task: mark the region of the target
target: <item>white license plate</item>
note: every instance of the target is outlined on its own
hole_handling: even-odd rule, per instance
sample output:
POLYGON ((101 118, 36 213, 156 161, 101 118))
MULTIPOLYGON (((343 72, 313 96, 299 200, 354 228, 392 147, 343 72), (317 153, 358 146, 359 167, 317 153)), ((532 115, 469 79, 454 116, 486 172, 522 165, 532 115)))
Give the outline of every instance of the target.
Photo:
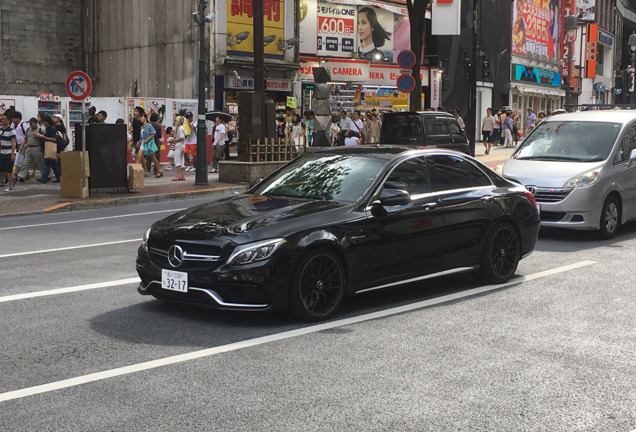
POLYGON ((181 292, 188 293, 188 273, 162 269, 162 288, 164 289, 181 292))

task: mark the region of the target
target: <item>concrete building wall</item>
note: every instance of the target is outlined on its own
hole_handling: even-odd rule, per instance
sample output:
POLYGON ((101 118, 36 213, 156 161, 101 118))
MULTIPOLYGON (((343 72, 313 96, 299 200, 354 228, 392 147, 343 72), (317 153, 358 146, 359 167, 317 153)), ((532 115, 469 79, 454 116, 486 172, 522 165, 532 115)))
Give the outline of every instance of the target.
POLYGON ((192 19, 192 13, 198 10, 198 0, 171 1, 167 0, 84 0, 85 14, 85 53, 88 73, 93 80, 93 95, 105 97, 114 96, 140 96, 174 98, 196 98, 197 91, 198 27, 192 19))
POLYGON ((82 38, 81 9, 78 5, 79 0, 57 0, 53 2, 49 0, 0 0, 0 94, 7 94, 33 96, 43 92, 58 95, 65 95, 65 82, 68 74, 74 70, 83 68, 81 50, 82 38))

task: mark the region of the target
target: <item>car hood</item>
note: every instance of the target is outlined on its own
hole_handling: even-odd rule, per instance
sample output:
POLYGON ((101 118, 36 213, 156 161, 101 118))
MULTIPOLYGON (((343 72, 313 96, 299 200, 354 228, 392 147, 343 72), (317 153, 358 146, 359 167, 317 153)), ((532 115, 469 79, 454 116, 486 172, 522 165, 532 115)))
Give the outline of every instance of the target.
POLYGON ((218 237, 234 237, 248 233, 253 234, 250 239, 284 236, 300 227, 307 227, 333 220, 333 215, 324 215, 325 212, 344 210, 352 205, 346 203, 281 197, 269 197, 258 195, 248 195, 244 194, 207 203, 181 211, 156 223, 153 227, 156 235, 175 238, 203 240, 218 237), (267 229, 267 233, 260 236, 253 233, 267 229))
POLYGON ((532 185, 537 187, 556 188, 560 188, 564 186, 567 181, 576 176, 597 168, 602 166, 605 162, 570 162, 511 159, 505 161, 502 172, 504 177, 510 180, 516 181, 526 186, 532 185))

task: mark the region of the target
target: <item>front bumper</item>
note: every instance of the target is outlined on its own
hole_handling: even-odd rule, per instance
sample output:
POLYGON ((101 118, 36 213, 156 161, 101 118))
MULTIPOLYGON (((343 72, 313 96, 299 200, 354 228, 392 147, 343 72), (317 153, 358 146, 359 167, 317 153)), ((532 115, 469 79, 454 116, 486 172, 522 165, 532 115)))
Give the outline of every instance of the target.
MULTIPOLYGON (((214 309, 264 311, 262 310, 283 310, 288 307, 289 291, 292 276, 291 267, 280 258, 273 257, 269 260, 242 266, 233 267, 222 265, 214 269, 206 271, 188 271, 188 292, 178 292, 161 288, 162 267, 153 261, 148 252, 141 246, 138 251, 136 269, 141 279, 137 291, 143 295, 150 295, 163 300, 191 304, 214 309)), ((178 269, 165 267, 170 270, 180 270, 178 269)))
POLYGON ((547 227, 565 228, 579 230, 597 230, 600 226, 600 218, 605 194, 600 191, 598 187, 587 187, 575 188, 563 199, 557 202, 545 202, 537 198, 537 202, 540 206, 541 227, 547 227))

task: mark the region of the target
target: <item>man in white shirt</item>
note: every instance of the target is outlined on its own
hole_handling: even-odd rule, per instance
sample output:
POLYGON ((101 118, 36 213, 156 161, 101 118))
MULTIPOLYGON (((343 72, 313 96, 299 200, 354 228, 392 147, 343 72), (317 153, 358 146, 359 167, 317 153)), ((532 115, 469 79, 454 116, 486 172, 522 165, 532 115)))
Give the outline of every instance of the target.
POLYGON ((338 146, 343 146, 345 138, 348 132, 352 126, 352 120, 348 117, 346 112, 343 109, 340 113, 341 117, 339 125, 340 127, 340 135, 338 141, 338 146))
POLYGON ((227 138, 227 134, 226 127, 222 120, 220 116, 217 116, 215 120, 216 126, 215 124, 213 143, 212 151, 213 155, 212 160, 212 169, 208 172, 213 173, 218 172, 218 164, 219 160, 223 158, 224 145, 227 138))
POLYGON ((492 109, 489 107, 487 110, 486 116, 483 118, 482 125, 482 130, 483 144, 485 148, 485 154, 489 154, 491 147, 492 143, 492 139, 493 129, 496 121, 492 113, 492 109))

